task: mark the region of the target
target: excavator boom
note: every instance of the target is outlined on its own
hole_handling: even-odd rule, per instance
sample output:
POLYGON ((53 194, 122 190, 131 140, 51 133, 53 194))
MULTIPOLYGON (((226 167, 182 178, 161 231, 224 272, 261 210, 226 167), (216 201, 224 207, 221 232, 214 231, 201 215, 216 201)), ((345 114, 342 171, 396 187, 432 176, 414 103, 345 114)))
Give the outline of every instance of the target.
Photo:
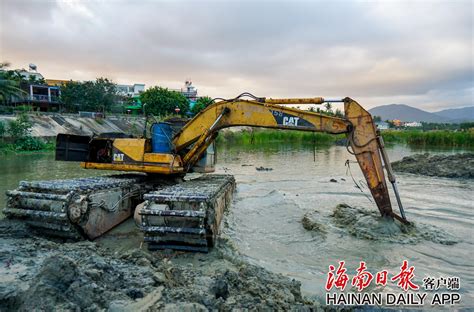
MULTIPOLYGON (((359 104, 348 97, 339 101, 344 103, 345 118, 340 118, 284 106, 288 104, 321 104, 325 102, 322 97, 303 99, 276 99, 256 98, 252 100, 233 99, 214 103, 202 111, 183 127, 181 131, 174 137, 173 144, 178 154, 190 146, 193 147, 183 155, 184 168, 191 168, 213 140, 218 130, 229 127, 238 126, 246 126, 317 132, 323 132, 333 134, 346 134, 350 147, 360 166, 372 195, 382 216, 393 217, 405 223, 407 222, 404 217, 400 217, 393 212, 383 169, 382 156, 389 162, 384 150, 382 154, 383 146, 380 142, 379 136, 371 115, 359 104)), ((396 190, 397 200, 399 194, 396 190)), ((397 185, 393 182, 394 187, 397 185)))

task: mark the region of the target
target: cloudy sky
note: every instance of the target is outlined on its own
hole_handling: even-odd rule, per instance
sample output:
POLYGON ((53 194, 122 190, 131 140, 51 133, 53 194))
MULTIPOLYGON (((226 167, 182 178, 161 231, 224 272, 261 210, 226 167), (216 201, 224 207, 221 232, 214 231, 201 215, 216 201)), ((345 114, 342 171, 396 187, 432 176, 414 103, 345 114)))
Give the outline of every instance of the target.
POLYGON ((46 78, 57 79, 90 80, 103 76, 111 78, 118 83, 144 83, 148 86, 157 85, 178 89, 188 77, 192 80, 201 94, 216 97, 232 97, 244 91, 252 92, 259 96, 284 97, 322 96, 328 98, 353 97, 367 107, 393 103, 404 103, 431 111, 447 108, 473 106, 473 0, 375 1, 195 1, 69 0, 0 0, 0 61, 9 61, 13 68, 27 68, 29 63, 34 63, 46 78))

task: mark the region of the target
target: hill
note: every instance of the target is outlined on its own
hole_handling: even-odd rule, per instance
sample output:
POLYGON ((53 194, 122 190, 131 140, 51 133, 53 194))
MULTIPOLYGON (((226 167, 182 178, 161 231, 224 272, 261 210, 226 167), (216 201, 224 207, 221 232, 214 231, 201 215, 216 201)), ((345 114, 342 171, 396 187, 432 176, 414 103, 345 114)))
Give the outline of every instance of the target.
POLYGON ((453 122, 469 122, 467 121, 473 122, 474 120, 474 106, 469 106, 471 107, 466 107, 451 109, 446 109, 433 113, 444 118, 448 118, 449 119, 453 122))
POLYGON ((380 116, 384 120, 391 120, 398 119, 404 121, 413 121, 426 122, 443 123, 452 122, 450 118, 449 118, 432 113, 403 104, 390 104, 388 105, 378 106, 368 110, 373 116, 380 116))

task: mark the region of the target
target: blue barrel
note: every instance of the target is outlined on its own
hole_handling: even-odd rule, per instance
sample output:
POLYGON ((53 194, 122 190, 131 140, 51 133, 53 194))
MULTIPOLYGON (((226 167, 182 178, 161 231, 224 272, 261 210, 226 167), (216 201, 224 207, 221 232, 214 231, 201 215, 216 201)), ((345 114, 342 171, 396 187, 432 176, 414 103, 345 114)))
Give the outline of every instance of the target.
POLYGON ((156 123, 152 125, 151 131, 152 135, 152 153, 170 153, 172 149, 172 129, 170 123, 161 122, 160 123, 156 123))

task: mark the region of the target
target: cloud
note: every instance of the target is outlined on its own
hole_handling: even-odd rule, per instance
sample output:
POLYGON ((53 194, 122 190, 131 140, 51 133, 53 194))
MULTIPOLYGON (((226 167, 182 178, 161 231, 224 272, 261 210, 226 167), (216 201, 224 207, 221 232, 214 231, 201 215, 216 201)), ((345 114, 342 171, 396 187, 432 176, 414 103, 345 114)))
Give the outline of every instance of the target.
POLYGON ((471 1, 393 1, 389 2, 339 1, 144 1, 50 1, 3 0, 1 4, 0 40, 1 58, 20 68, 33 61, 46 77, 85 80, 104 75, 122 83, 145 82, 148 86, 157 85, 178 88, 186 78, 192 78, 201 93, 216 96, 231 97, 243 91, 250 91, 262 96, 302 97, 320 95, 330 97, 350 96, 364 101, 367 107, 403 101, 407 104, 430 110, 448 107, 472 105, 473 63, 473 5, 471 1))

